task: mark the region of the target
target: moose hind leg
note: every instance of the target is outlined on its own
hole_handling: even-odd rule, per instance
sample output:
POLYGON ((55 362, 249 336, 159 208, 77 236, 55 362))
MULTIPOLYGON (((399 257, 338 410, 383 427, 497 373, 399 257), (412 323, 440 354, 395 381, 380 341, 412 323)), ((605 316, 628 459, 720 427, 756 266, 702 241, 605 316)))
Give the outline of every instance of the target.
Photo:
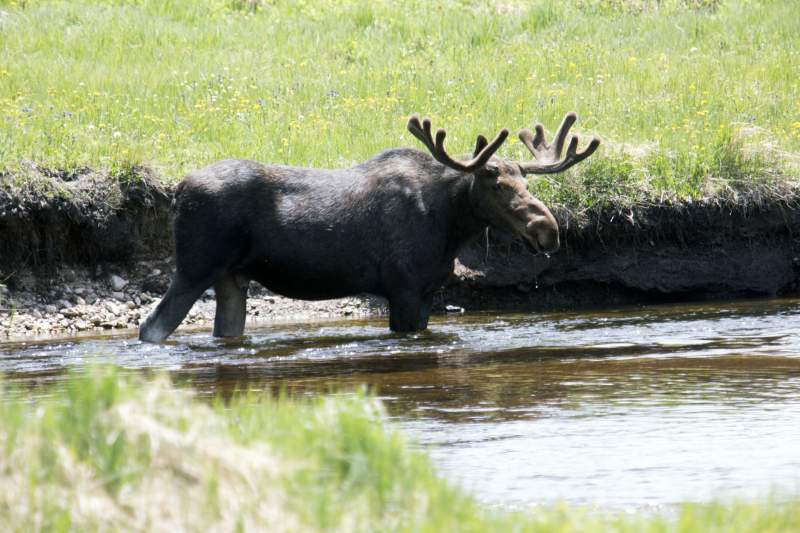
POLYGON ((410 332, 423 330, 427 328, 433 298, 433 294, 424 296, 413 293, 404 293, 390 298, 390 329, 395 332, 410 332))
POLYGON ((140 328, 139 339, 146 342, 160 342, 173 332, 183 320, 195 302, 210 285, 210 281, 206 282, 191 283, 177 272, 175 277, 162 300, 140 328))
POLYGON ((243 335, 246 318, 246 305, 248 285, 249 281, 233 274, 227 273, 214 284, 216 296, 216 308, 213 335, 217 337, 236 337, 243 335))

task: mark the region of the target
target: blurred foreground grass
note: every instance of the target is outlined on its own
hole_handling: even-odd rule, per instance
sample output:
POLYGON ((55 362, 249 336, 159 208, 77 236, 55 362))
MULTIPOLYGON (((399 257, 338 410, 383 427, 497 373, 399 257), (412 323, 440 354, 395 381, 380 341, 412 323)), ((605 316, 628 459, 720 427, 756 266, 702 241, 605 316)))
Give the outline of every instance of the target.
MULTIPOLYGON (((413 111, 429 115, 449 132, 448 142, 454 152, 467 152, 479 131, 490 136, 502 127, 517 129, 541 120, 552 133, 565 112, 575 109, 581 117, 578 129, 604 137, 602 151, 566 175, 537 181, 532 187, 546 201, 577 210, 605 205, 724 198, 736 201, 792 196, 800 173, 800 0, 581 0, 577 2, 457 0, 428 1, 256 0, 92 0, 44 1, 0 0, 0 169, 20 187, 43 168, 61 171, 84 167, 113 172, 145 164, 170 181, 213 160, 237 156, 268 162, 325 167, 348 166, 391 146, 419 146, 405 130, 405 120, 413 111)), ((510 158, 530 157, 515 139, 500 151, 510 158)))
POLYGON ((610 515, 565 507, 532 509, 524 514, 489 510, 436 476, 425 453, 413 450, 403 437, 386 424, 381 403, 367 394, 358 393, 299 400, 254 393, 239 394, 230 401, 210 404, 196 399, 188 390, 172 385, 166 377, 147 379, 106 368, 70 376, 63 384, 34 400, 26 399, 25 391, 5 389, 0 407, 0 529, 4 531, 174 530, 269 531, 628 531, 676 532, 795 531, 800 520, 800 503, 761 502, 728 504, 685 505, 669 516, 610 515))

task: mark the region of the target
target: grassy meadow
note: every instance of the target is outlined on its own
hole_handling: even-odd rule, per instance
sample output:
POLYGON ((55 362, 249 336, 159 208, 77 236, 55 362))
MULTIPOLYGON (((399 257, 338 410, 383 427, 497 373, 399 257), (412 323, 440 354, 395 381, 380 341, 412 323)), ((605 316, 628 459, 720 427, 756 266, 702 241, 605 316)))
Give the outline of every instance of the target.
POLYGON ((149 379, 102 368, 67 378, 61 385, 29 400, 30 392, 5 386, 0 411, 0 528, 4 531, 90 531, 101 530, 174 531, 489 531, 682 532, 795 531, 800 517, 800 503, 773 501, 682 506, 669 516, 616 514, 564 507, 536 508, 517 513, 488 509, 436 476, 424 452, 417 451, 386 423, 381 402, 362 392, 305 400, 269 396, 262 393, 240 393, 227 402, 203 402, 164 376, 149 379))
MULTIPOLYGON (((546 201, 575 209, 601 205, 730 198, 788 197, 794 193, 800 170, 800 2, 796 0, 580 0, 576 2, 459 0, 428 1, 258 0, 84 0, 54 1, 0 0, 0 164, 6 179, 23 185, 31 176, 86 167, 111 173, 137 165, 152 167, 166 182, 176 182, 183 173, 220 158, 239 157, 269 162, 324 167, 349 166, 389 147, 420 145, 405 130, 406 117, 418 111, 449 131, 448 144, 455 153, 470 151, 478 132, 491 136, 503 126, 515 131, 541 120, 551 133, 569 109, 579 112, 578 132, 602 136, 601 152, 563 176, 537 180, 532 187, 546 201)), ((531 157, 514 137, 499 154, 520 160, 531 157)))

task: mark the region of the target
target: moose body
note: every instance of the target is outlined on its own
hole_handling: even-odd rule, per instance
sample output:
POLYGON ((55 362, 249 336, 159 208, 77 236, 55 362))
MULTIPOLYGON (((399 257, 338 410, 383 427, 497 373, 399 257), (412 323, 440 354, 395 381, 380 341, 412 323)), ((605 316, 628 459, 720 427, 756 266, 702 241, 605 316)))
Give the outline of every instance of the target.
MULTIPOLYGON (((176 188, 174 221, 176 274, 164 298, 140 329, 141 340, 161 341, 179 325, 195 301, 208 288, 214 286, 217 301, 214 336, 241 336, 246 318, 247 286, 252 279, 276 293, 297 299, 318 300, 368 293, 385 297, 389 302, 391 330, 412 331, 426 328, 434 294, 452 272, 455 259, 461 248, 488 226, 518 234, 535 250, 554 251, 559 244, 557 223, 547 208, 527 192, 526 163, 508 162, 492 156, 508 135, 505 130, 490 144, 480 136, 471 162, 463 163, 450 159, 443 148, 444 132, 440 129, 434 142, 429 122, 412 118, 408 128, 427 145, 433 156, 414 149, 390 149, 350 169, 326 170, 267 165, 245 160, 225 160, 189 174, 176 188)), ((568 148, 567 163, 559 162, 563 139, 551 148, 537 136, 538 143, 528 134, 531 149, 540 151, 537 168, 552 172, 586 157, 597 147, 596 139, 583 154, 575 154, 576 137, 568 148)), ((558 131, 564 137, 575 116, 570 114, 558 131)))

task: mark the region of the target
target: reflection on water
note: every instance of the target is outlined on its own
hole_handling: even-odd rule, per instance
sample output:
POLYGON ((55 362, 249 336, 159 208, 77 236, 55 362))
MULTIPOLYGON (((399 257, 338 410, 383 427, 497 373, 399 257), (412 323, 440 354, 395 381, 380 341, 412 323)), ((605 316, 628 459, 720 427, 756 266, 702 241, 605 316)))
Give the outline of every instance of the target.
POLYGON ((127 336, 48 342, 0 344, 0 371, 27 383, 58 381, 64 368, 109 361, 125 367, 167 369, 191 382, 202 394, 225 394, 247 387, 307 394, 368 384, 378 390, 394 419, 430 451, 439 469, 487 502, 516 506, 557 501, 624 508, 729 497, 765 496, 771 492, 800 495, 800 335, 800 300, 775 300, 687 306, 663 306, 585 313, 513 315, 482 314, 434 319, 430 332, 413 335, 388 334, 384 319, 254 327, 243 340, 217 340, 206 332, 178 334, 166 345, 145 345, 127 336))

